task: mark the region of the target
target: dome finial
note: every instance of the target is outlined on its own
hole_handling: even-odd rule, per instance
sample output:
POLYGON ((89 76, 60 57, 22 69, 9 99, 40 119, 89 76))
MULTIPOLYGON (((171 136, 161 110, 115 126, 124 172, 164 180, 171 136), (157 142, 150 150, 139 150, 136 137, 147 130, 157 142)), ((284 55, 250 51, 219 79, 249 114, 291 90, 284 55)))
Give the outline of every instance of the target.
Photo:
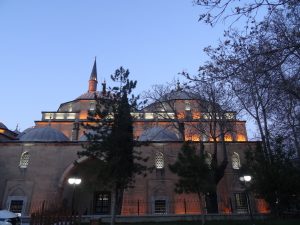
POLYGON ((50 127, 51 127, 52 117, 52 113, 51 113, 49 118, 48 125, 50 127))
POLYGON ((105 96, 106 94, 106 83, 105 78, 102 84, 102 95, 105 96))
POLYGON ((180 91, 181 90, 180 83, 179 79, 177 79, 177 91, 180 91))
POLYGON ((19 124, 17 123, 15 130, 17 132, 19 132, 19 124))

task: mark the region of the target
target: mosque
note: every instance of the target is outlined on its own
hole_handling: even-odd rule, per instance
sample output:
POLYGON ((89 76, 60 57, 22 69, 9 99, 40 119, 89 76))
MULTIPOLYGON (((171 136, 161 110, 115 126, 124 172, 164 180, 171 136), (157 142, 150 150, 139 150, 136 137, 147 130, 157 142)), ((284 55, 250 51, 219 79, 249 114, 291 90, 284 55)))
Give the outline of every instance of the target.
MULTIPOLYGON (((247 201, 244 188, 239 179, 245 151, 250 148, 254 148, 255 143, 248 140, 245 125, 246 121, 237 120, 235 112, 226 112, 225 115, 230 127, 224 137, 228 161, 224 176, 218 184, 217 191, 216 207, 212 206, 209 196, 203 196, 203 201, 198 201, 196 194, 178 194, 174 192, 175 183, 178 178, 169 170, 168 165, 174 163, 184 140, 189 140, 197 147, 202 141, 210 157, 214 150, 214 141, 209 134, 209 129, 212 119, 208 109, 192 95, 178 88, 156 102, 154 102, 137 112, 132 113, 135 139, 149 144, 136 147, 144 156, 149 157, 147 164, 154 167, 154 171, 145 177, 137 176, 134 187, 124 190, 121 215, 178 214, 216 213, 247 213, 250 206, 253 212, 262 213, 269 212, 266 203, 261 199, 257 199, 254 195, 250 195, 250 201, 247 201), (180 124, 180 130, 176 125, 180 124)), ((80 124, 87 121, 87 116, 89 111, 95 110, 96 104, 95 96, 100 98, 106 90, 105 84, 102 84, 101 91, 96 90, 98 82, 96 62, 95 60, 88 83, 88 90, 73 100, 61 104, 56 111, 43 111, 40 120, 35 121, 35 126, 27 129, 22 132, 9 130, 0 120, 0 208, 7 209, 27 216, 36 211, 42 204, 46 204, 50 207, 56 204, 74 209, 78 212, 84 214, 110 214, 111 195, 109 191, 104 189, 100 185, 93 181, 94 177, 92 171, 80 171, 80 165, 86 165, 94 163, 85 157, 79 158, 77 153, 83 150, 82 144, 87 140, 84 134, 84 129, 80 124), (82 183, 70 185, 67 180, 74 177, 79 177, 82 183)), ((223 143, 218 136, 216 146, 221 149, 223 143)), ((221 150, 217 155, 220 162, 225 155, 221 150)))

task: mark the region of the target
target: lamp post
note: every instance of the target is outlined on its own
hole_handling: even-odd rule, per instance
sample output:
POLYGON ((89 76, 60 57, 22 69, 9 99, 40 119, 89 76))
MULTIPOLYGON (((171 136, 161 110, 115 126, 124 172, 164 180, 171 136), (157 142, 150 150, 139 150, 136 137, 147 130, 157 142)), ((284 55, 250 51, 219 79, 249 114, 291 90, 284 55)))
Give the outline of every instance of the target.
POLYGON ((81 179, 80 178, 72 177, 68 179, 68 183, 71 185, 73 185, 72 200, 71 204, 72 214, 74 214, 74 195, 76 186, 80 184, 81 183, 81 179))
POLYGON ((247 204, 249 215, 250 213, 250 218, 253 225, 254 225, 254 221, 253 217, 252 210, 251 206, 248 192, 247 187, 247 183, 249 183, 252 179, 253 178, 249 175, 246 175, 242 176, 239 178, 241 182, 243 182, 245 186, 245 192, 247 204))

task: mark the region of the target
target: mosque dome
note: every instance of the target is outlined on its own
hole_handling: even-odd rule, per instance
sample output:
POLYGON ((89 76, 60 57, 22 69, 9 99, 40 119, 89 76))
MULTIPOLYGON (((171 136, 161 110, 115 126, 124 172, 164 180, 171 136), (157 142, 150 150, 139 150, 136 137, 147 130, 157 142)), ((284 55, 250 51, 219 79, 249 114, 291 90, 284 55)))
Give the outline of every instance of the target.
POLYGON ((164 141, 181 141, 181 138, 176 133, 169 130, 169 129, 157 126, 155 126, 144 131, 138 140, 141 141, 157 141, 155 142, 164 141))
POLYGON ((180 90, 174 90, 169 93, 166 94, 161 97, 160 100, 164 101, 173 100, 188 100, 199 99, 199 96, 198 96, 194 93, 179 89, 180 90))
MULTIPOLYGON (((79 141, 88 141, 88 139, 86 135, 87 134, 83 134, 79 137, 79 141)), ((90 130, 85 132, 88 134, 96 134, 96 131, 90 130)))
POLYGON ((0 124, 0 129, 7 129, 7 128, 1 121, 0 124))
POLYGON ((30 127, 26 129, 18 134, 17 138, 19 138, 19 139, 24 135, 33 129, 34 129, 34 127, 30 127))
POLYGON ((38 127, 30 129, 27 133, 25 133, 22 135, 20 135, 20 141, 37 141, 56 142, 60 142, 69 141, 69 140, 63 133, 56 129, 51 127, 52 126, 46 126, 44 127, 38 127))
POLYGON ((87 92, 83 94, 76 98, 76 99, 80 100, 85 99, 90 99, 88 100, 92 99, 91 100, 95 99, 95 95, 98 99, 98 97, 103 95, 102 94, 100 91, 97 91, 93 92, 87 92))

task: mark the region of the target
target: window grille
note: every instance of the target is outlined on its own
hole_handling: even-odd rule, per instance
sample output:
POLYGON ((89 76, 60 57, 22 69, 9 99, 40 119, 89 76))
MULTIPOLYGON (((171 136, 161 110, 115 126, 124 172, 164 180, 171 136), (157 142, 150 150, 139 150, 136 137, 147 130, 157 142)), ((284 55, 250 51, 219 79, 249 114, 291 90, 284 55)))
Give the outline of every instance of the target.
POLYGON ((189 101, 187 99, 185 102, 185 109, 186 111, 190 111, 191 110, 191 106, 189 101))
POLYGON ((19 167, 22 168, 27 168, 27 167, 29 163, 29 159, 30 157, 29 152, 25 151, 27 152, 23 152, 20 159, 19 167))
POLYGON ((96 108, 95 102, 93 101, 91 101, 90 104, 90 111, 94 111, 96 108))
POLYGON ((236 193, 234 194, 235 198, 236 209, 238 213, 247 213, 248 211, 248 207, 246 194, 244 193, 236 193))
POLYGON ((163 169, 164 167, 164 156, 162 152, 157 152, 155 158, 155 165, 156 169, 163 169))
POLYGON ((209 153, 207 153, 207 156, 205 160, 206 164, 210 167, 208 168, 211 168, 212 159, 212 155, 209 153))
POLYGON ((155 200, 155 214, 166 214, 166 200, 155 200))
POLYGON ((18 213, 22 213, 23 205, 24 204, 23 200, 11 200, 11 201, 9 209, 11 212, 18 213))
POLYGON ((94 199, 95 203, 94 208, 94 212, 97 214, 110 214, 111 202, 111 196, 109 192, 96 192, 94 196, 95 196, 94 199))
POLYGON ((240 162, 240 158, 238 154, 239 153, 234 152, 232 156, 232 168, 237 170, 240 169, 241 165, 240 162))
POLYGON ((72 103, 68 104, 68 112, 72 112, 72 104, 70 104, 72 103))

